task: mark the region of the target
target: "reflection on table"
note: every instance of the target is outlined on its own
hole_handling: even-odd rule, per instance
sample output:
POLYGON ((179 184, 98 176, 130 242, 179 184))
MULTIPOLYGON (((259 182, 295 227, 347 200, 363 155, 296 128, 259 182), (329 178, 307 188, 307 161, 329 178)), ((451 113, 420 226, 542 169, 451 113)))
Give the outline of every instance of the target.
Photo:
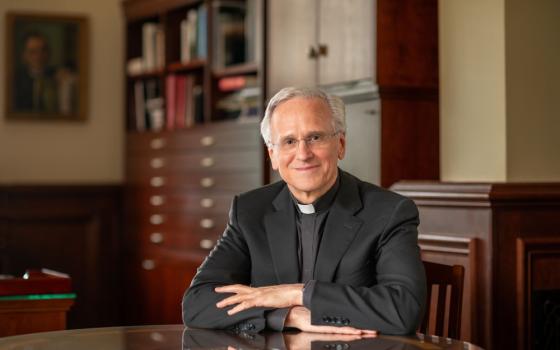
POLYGON ((62 350, 78 349, 83 350, 168 350, 222 349, 233 350, 242 349, 331 350, 367 349, 382 350, 480 350, 480 348, 471 344, 446 338, 427 336, 421 334, 410 336, 388 336, 382 335, 372 338, 362 338, 354 336, 306 333, 302 332, 266 332, 257 334, 197 329, 187 329, 180 325, 121 327, 86 329, 41 333, 10 337, 0 338, 0 350, 49 350, 53 349, 62 350))

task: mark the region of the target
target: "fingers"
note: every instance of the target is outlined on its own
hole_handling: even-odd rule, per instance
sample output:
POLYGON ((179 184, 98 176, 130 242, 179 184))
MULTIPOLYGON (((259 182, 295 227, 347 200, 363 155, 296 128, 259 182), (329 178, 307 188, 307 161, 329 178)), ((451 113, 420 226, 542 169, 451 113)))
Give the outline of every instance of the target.
POLYGON ((239 284, 234 284, 236 285, 229 285, 217 287, 213 290, 218 293, 246 293, 252 291, 254 288, 247 286, 239 284))
POLYGON ((309 329, 305 329, 305 331, 321 333, 341 334, 348 335, 352 335, 368 337, 373 337, 377 336, 377 331, 373 330, 366 330, 349 327, 319 326, 310 326, 309 329))

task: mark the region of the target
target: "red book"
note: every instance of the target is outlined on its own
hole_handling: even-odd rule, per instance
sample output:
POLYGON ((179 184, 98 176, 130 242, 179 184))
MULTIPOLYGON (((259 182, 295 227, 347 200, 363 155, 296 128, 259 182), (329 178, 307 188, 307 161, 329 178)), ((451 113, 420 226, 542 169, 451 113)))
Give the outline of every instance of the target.
POLYGON ((175 88, 176 84, 176 76, 173 74, 166 76, 166 126, 167 130, 172 130, 175 128, 176 98, 176 94, 175 96, 176 90, 175 88))
POLYGON ((176 96, 175 124, 179 128, 185 128, 186 106, 186 76, 178 76, 176 80, 176 88, 175 92, 176 96))
POLYGON ((70 293, 72 290, 70 276, 53 271, 43 269, 41 270, 30 270, 25 274, 23 278, 10 278, 0 280, 0 296, 30 295, 31 294, 61 294, 70 293))

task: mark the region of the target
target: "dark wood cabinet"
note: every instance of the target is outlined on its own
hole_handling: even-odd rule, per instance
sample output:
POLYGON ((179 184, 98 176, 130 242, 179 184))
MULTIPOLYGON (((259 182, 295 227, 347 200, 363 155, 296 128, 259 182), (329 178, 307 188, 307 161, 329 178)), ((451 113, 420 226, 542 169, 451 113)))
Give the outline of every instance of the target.
POLYGON ((226 227, 229 208, 234 195, 262 185, 264 181, 264 154, 259 132, 259 115, 262 111, 264 71, 262 26, 264 7, 264 0, 225 1, 211 0, 128 0, 123 2, 126 21, 126 144, 124 218, 125 232, 123 248, 125 263, 125 322, 132 324, 181 323, 181 299, 197 269, 226 227))
POLYGON ((514 183, 448 183, 426 182, 400 182, 393 186, 394 190, 413 199, 419 207, 420 214, 419 241, 424 259, 441 263, 462 265, 466 268, 465 279, 461 338, 487 349, 545 349, 545 343, 553 344, 558 334, 560 299, 560 213, 560 183, 534 183, 530 184, 514 183))

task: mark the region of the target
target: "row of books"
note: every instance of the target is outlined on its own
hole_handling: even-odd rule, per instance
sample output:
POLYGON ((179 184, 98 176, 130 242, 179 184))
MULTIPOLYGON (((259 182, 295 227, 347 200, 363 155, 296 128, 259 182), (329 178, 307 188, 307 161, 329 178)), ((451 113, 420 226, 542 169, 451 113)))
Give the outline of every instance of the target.
POLYGON ((134 83, 134 91, 131 103, 131 122, 130 129, 137 131, 152 131, 171 130, 192 127, 194 124, 203 122, 203 104, 204 99, 202 86, 197 84, 194 76, 186 75, 168 75, 165 82, 166 86, 166 94, 164 99, 162 92, 160 80, 156 79, 139 80, 134 83))
POLYGON ((221 68, 244 63, 255 62, 258 58, 256 53, 260 50, 255 46, 258 42, 257 18, 256 14, 259 9, 257 6, 261 3, 257 0, 248 0, 244 2, 223 0, 213 2, 214 28, 213 46, 214 50, 213 63, 214 67, 221 68))
POLYGON ((207 8, 204 3, 197 8, 190 9, 187 13, 185 18, 180 23, 180 58, 181 62, 188 62, 194 59, 205 59, 207 55, 207 8))

